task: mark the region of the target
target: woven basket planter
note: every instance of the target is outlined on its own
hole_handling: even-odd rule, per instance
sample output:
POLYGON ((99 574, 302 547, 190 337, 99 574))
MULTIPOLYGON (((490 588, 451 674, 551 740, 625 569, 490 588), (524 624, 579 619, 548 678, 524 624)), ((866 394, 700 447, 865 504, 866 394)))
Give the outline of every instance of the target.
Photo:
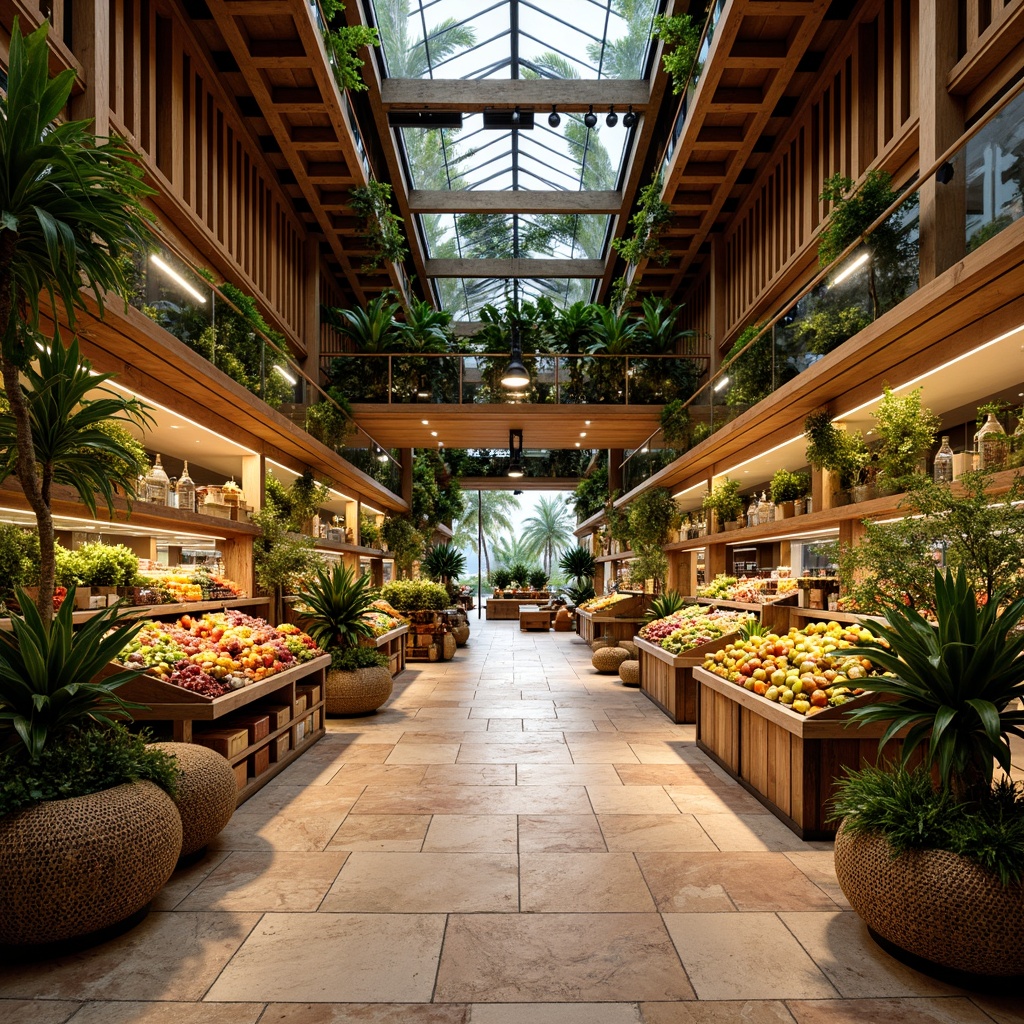
POLYGON ((590 644, 591 649, 595 651, 605 648, 617 646, 615 639, 608 635, 604 635, 594 639, 590 644))
POLYGON ((997 876, 955 853, 935 850, 913 850, 893 858, 888 842, 881 836, 850 835, 841 826, 835 841, 836 875, 847 900, 872 931, 898 949, 943 968, 985 977, 1008 977, 1024 975, 1024 884, 1003 886, 997 876))
POLYGON ((393 687, 392 677, 388 668, 381 665, 347 671, 327 670, 325 684, 325 706, 327 714, 349 715, 370 713, 382 706, 390 697, 393 687))
POLYGON ((235 810, 238 790, 233 769, 229 761, 216 751, 198 744, 163 742, 150 745, 176 757, 179 769, 183 773, 179 779, 177 795, 173 798, 181 818, 183 834, 181 856, 187 857, 205 848, 226 826, 235 810))
POLYGON ((592 657, 592 665, 599 672, 605 674, 617 674, 622 663, 628 659, 628 653, 620 647, 611 646, 598 649, 592 657))
POLYGON ((147 906, 171 876, 182 848, 182 825, 174 801, 151 781, 138 781, 80 797, 49 801, 0 819, 0 944, 27 946, 79 938, 124 922, 147 906))
POLYGON ((462 647, 467 643, 470 636, 470 627, 467 625, 458 625, 452 628, 451 634, 455 639, 457 646, 462 647))
POLYGON ((620 640, 616 642, 617 646, 625 650, 631 660, 637 660, 639 655, 638 649, 633 641, 627 640, 620 640))
POLYGON ((639 661, 635 659, 627 659, 620 664, 618 669, 620 678, 624 685, 633 686, 640 686, 640 670, 639 661))
POLYGON ((443 641, 442 658, 446 661, 450 660, 454 657, 458 645, 453 633, 449 632, 444 634, 443 641))

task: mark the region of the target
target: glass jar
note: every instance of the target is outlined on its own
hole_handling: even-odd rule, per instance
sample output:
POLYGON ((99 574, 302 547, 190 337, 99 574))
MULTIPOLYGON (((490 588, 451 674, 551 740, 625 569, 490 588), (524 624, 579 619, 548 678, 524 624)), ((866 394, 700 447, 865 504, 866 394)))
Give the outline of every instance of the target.
POLYGON ((196 512, 196 487, 189 473, 187 460, 186 459, 181 476, 176 483, 176 491, 178 499, 178 507, 192 512, 196 512))
POLYGON ((949 444, 949 436, 942 436, 940 448, 934 459, 933 479, 935 483, 951 483, 953 479, 953 452, 949 444))
POLYGON ((161 456, 157 454, 152 468, 144 480, 144 501, 166 506, 169 492, 169 479, 161 463, 161 456))
POLYGON ((1005 468, 1008 454, 1008 440, 1004 429, 994 413, 989 412, 985 422, 975 435, 975 449, 978 455, 978 470, 996 470, 1005 468))

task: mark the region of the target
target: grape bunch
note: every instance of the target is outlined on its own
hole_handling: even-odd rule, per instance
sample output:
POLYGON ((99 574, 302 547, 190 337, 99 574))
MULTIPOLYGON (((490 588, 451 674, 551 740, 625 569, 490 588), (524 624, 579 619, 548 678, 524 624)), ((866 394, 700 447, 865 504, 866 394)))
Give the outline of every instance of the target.
POLYGON ((229 689, 210 676, 198 665, 194 663, 187 663, 174 670, 170 680, 174 684, 188 690, 213 698, 221 696, 229 689))

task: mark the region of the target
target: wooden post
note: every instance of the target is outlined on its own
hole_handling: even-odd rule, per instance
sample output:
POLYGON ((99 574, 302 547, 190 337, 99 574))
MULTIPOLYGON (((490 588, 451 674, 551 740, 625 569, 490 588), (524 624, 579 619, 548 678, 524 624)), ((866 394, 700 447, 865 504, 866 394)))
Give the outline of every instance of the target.
POLYGON ((91 130, 96 136, 105 137, 110 134, 109 114, 110 106, 110 34, 107 20, 109 16, 109 4, 100 0, 77 0, 72 6, 72 35, 75 55, 82 63, 87 84, 83 94, 71 100, 72 118, 92 120, 91 130))
POLYGON ((413 494, 413 450, 410 448, 401 448, 399 457, 401 466, 401 497, 411 506, 413 494))
MULTIPOLYGON (((300 367, 318 386, 321 380, 320 371, 320 296, 319 241, 311 237, 304 244, 304 275, 302 283, 303 291, 303 315, 302 319, 303 329, 302 340, 306 348, 305 356, 301 358, 300 367)), ((317 395, 313 393, 306 396, 307 403, 312 405, 317 399, 317 395)))
POLYGON ((610 449, 608 452, 608 479, 609 495, 621 490, 623 477, 621 466, 623 461, 624 453, 624 449, 610 449))
POLYGON ((246 502, 256 511, 262 510, 265 502, 265 457, 261 455, 244 455, 242 459, 242 479, 241 484, 246 502))

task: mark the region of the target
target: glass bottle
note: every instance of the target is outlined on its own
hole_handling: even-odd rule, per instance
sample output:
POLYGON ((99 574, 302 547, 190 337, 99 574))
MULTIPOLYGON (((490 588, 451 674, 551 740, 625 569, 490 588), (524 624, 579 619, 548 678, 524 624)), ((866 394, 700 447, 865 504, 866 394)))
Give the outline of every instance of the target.
POLYGON ((196 487, 189 473, 187 460, 185 460, 181 476, 176 483, 176 490, 178 501, 178 507, 192 512, 196 512, 196 487))
POLYGON ((975 446, 978 456, 978 470, 998 470, 1006 467, 1008 443, 1004 429, 994 413, 989 412, 985 422, 975 435, 975 446))
POLYGON ((172 476, 169 480, 167 500, 167 506, 173 508, 178 508, 178 503, 177 494, 176 490, 177 478, 172 476))
POLYGON ((949 436, 942 436, 940 448, 934 459, 933 479, 935 483, 951 483, 953 479, 953 452, 949 444, 949 436))
POLYGON ((169 487, 169 479, 162 465, 160 455, 156 454, 154 464, 145 481, 145 501, 166 506, 169 487))
POLYGON ((757 526, 759 522, 759 505, 755 494, 751 496, 750 503, 747 509, 746 516, 746 525, 749 527, 757 526))

